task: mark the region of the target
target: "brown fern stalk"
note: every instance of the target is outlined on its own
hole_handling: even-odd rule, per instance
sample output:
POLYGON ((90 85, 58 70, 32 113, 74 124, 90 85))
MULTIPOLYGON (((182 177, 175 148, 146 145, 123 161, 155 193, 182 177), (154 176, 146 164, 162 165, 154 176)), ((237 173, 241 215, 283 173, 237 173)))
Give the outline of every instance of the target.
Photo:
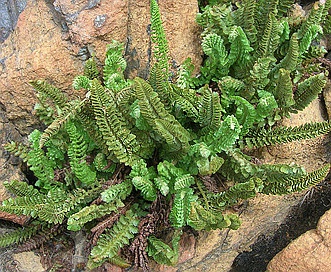
POLYGON ((86 246, 90 248, 96 245, 99 237, 105 230, 107 228, 108 228, 112 227, 115 222, 119 219, 121 215, 125 214, 130 208, 133 201, 132 199, 130 202, 123 207, 119 208, 116 214, 113 213, 95 226, 91 230, 90 243, 86 246))
POLYGON ((49 228, 44 229, 39 232, 39 233, 28 240, 19 246, 19 247, 14 251, 18 253, 21 252, 30 251, 38 248, 44 243, 48 241, 60 233, 64 230, 64 225, 66 224, 56 224, 49 228))

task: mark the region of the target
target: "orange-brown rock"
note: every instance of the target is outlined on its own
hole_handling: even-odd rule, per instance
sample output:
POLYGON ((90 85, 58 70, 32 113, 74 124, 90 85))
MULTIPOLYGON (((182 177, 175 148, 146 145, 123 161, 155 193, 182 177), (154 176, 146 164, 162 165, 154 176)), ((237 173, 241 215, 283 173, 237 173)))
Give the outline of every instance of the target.
POLYGON ((45 1, 29 1, 27 6, 20 16, 15 30, 3 44, 0 44, 0 57, 3 61, 0 67, 0 84, 1 94, 0 101, 3 105, 9 121, 13 123, 16 128, 21 134, 25 134, 31 131, 31 126, 36 125, 36 120, 32 113, 33 107, 36 101, 33 89, 28 84, 29 80, 38 79, 46 79, 61 88, 67 89, 70 85, 73 78, 77 73, 81 71, 82 62, 71 54, 70 43, 62 39, 61 29, 55 22, 51 9, 46 5, 45 1))
MULTIPOLYGON (((35 102, 34 90, 28 84, 29 80, 38 79, 45 79, 72 94, 71 83, 74 76, 82 72, 83 63, 91 54, 95 54, 102 64, 107 45, 114 39, 126 44, 126 53, 128 61, 128 75, 133 76, 138 75, 146 77, 150 68, 151 60, 151 48, 149 28, 150 21, 148 0, 136 1, 104 0, 84 1, 56 0, 53 4, 43 1, 29 1, 26 8, 19 16, 16 28, 4 43, 0 44, 0 88, 2 93, 0 100, 6 110, 8 119, 12 122, 22 134, 28 134, 37 121, 31 113, 35 102)), ((198 8, 196 0, 187 0, 183 1, 160 1, 160 6, 169 43, 170 55, 177 64, 183 62, 187 57, 191 57, 194 64, 199 65, 201 61, 201 49, 198 41, 199 33, 195 18, 198 8)))
POLYGON ((331 271, 331 264, 330 260, 331 252, 331 210, 329 210, 321 217, 316 229, 308 231, 292 242, 272 259, 268 266, 268 272, 285 272, 289 271, 294 272, 324 272, 331 271))

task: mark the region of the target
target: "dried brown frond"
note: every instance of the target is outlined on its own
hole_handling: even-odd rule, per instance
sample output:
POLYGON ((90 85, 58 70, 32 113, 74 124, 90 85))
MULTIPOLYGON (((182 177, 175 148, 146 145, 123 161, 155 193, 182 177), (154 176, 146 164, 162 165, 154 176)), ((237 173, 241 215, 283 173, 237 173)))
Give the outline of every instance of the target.
POLYGON ((147 241, 149 236, 169 225, 168 219, 169 209, 166 204, 164 198, 159 196, 152 204, 150 208, 150 213, 143 218, 141 220, 138 227, 139 231, 129 248, 129 250, 133 256, 134 265, 136 269, 140 268, 144 271, 150 271, 148 264, 148 258, 146 250, 148 244, 147 241))

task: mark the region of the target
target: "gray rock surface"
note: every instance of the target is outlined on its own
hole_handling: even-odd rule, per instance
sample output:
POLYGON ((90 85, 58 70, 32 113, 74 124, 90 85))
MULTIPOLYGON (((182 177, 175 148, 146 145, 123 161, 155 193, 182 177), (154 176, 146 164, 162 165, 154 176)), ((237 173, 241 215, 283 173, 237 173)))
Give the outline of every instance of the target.
POLYGON ((5 40, 15 28, 18 18, 19 14, 23 11, 26 5, 27 1, 28 0, 0 0, 0 43, 4 42, 5 40))

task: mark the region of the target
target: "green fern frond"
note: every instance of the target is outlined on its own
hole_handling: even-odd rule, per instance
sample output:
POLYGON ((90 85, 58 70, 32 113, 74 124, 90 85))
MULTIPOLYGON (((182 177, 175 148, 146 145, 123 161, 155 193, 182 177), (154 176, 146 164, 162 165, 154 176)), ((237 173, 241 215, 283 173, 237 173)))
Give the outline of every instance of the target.
POLYGON ((276 69, 277 70, 281 68, 288 70, 290 72, 294 71, 297 68, 299 53, 300 52, 298 39, 297 34, 298 33, 294 33, 291 37, 289 47, 286 55, 285 56, 276 67, 274 70, 276 69))
POLYGON ((217 5, 209 5, 205 7, 203 13, 199 13, 197 16, 197 22, 204 30, 202 33, 202 38, 209 34, 213 32, 223 37, 227 35, 228 28, 235 24, 232 15, 232 7, 227 0, 227 3, 222 5, 223 4, 217 5))
POLYGON ((36 221, 22 228, 19 228, 15 230, 0 236, 0 247, 6 247, 15 244, 22 243, 26 241, 38 233, 43 228, 45 224, 41 222, 36 221))
POLYGON ((84 76, 90 80, 93 80, 94 78, 98 78, 99 74, 99 71, 94 57, 90 57, 85 63, 84 70, 84 76))
POLYGON ((132 184, 134 185, 136 189, 140 190, 143 197, 145 199, 149 201, 153 201, 155 200, 157 196, 157 192, 155 187, 152 181, 155 177, 155 171, 151 168, 147 168, 147 167, 146 163, 142 160, 141 160, 132 166, 132 169, 130 173, 130 177, 132 178, 132 184))
POLYGON ((10 182, 5 181, 4 184, 5 188, 11 193, 19 197, 26 196, 31 196, 31 197, 40 195, 39 191, 31 185, 28 185, 28 183, 14 180, 10 182))
POLYGON ((188 131, 176 120, 174 116, 167 112, 157 93, 152 89, 151 85, 142 79, 136 77, 135 82, 135 95, 138 100, 138 103, 140 107, 140 112, 143 118, 146 120, 150 127, 154 128, 159 134, 169 145, 169 146, 174 148, 173 152, 174 151, 178 150, 177 146, 185 150, 188 145, 188 141, 190 140, 190 135, 188 131))
POLYGON ((47 97, 45 95, 37 93, 36 96, 38 100, 39 101, 35 104, 34 109, 35 114, 39 119, 41 121, 47 126, 51 124, 55 118, 56 114, 56 112, 55 108, 49 105, 47 97))
POLYGON ((115 170, 116 166, 117 165, 113 163, 108 159, 107 159, 105 154, 103 153, 99 153, 94 157, 93 164, 93 165, 97 171, 105 173, 113 173, 115 170))
POLYGON ((318 169, 307 174, 306 176, 302 177, 298 180, 292 181, 291 187, 291 191, 300 191, 316 185, 321 182, 325 179, 330 170, 330 164, 326 164, 326 165, 318 169))
POLYGON ((258 103, 256 107, 257 116, 260 117, 260 120, 264 120, 264 119, 273 115, 273 112, 277 107, 278 109, 278 105, 273 95, 270 93, 266 91, 261 90, 257 92, 259 97, 259 99, 258 103))
POLYGON ((106 232, 100 235, 96 246, 92 250, 88 262, 87 267, 90 269, 96 268, 109 259, 115 258, 118 254, 118 250, 129 243, 130 239, 134 238, 134 234, 138 233, 138 228, 139 220, 137 214, 137 212, 131 209, 120 217, 116 224, 110 229, 106 230, 106 232))
POLYGON ((169 181, 170 180, 168 180, 163 177, 157 177, 154 179, 154 183, 156 187, 160 192, 163 196, 167 196, 168 195, 170 191, 169 184, 168 185, 169 181))
POLYGON ((200 69, 204 79, 201 79, 202 83, 207 83, 211 80, 218 81, 216 80, 220 78, 227 75, 229 71, 229 66, 227 62, 228 53, 224 44, 224 41, 222 37, 214 33, 210 33, 204 37, 201 44, 203 51, 208 57, 205 62, 204 66, 200 69))
POLYGON ((250 178, 247 182, 239 183, 236 184, 229 188, 225 191, 218 194, 214 194, 211 196, 213 203, 217 203, 217 205, 221 207, 234 205, 236 203, 241 199, 246 199, 254 197, 257 193, 261 191, 263 187, 263 182, 260 178, 252 177, 254 178, 250 178))
POLYGON ((0 206, 0 210, 13 214, 21 215, 25 215, 35 217, 37 217, 37 212, 40 210, 35 206, 43 202, 44 198, 44 195, 40 194, 34 194, 36 195, 28 196, 22 196, 14 198, 10 198, 2 202, 2 206, 0 206))
POLYGON ((255 20, 256 24, 255 25, 257 29, 257 33, 258 37, 262 37, 268 27, 268 23, 270 23, 270 15, 277 16, 278 12, 277 5, 278 7, 279 1, 280 0, 274 0, 268 1, 262 0, 258 0, 256 6, 255 16, 255 20))
MULTIPOLYGON (((265 194, 286 194, 306 189, 319 183, 324 180, 330 169, 330 163, 321 168, 316 170, 309 173, 306 173, 302 171, 298 171, 297 173, 288 173, 289 167, 284 165, 281 166, 282 169, 286 169, 286 171, 282 170, 283 171, 277 171, 268 174, 268 180, 265 185, 262 191, 265 194)), ((272 166, 268 168, 276 167, 272 166)))
POLYGON ((220 127, 221 123, 221 114, 222 108, 220 102, 220 98, 218 94, 219 93, 213 92, 206 86, 201 89, 200 90, 202 97, 201 104, 200 102, 199 109, 199 122, 203 128, 201 132, 203 134, 216 132, 220 127))
POLYGON ((222 214, 222 212, 209 209, 205 209, 202 205, 197 202, 193 202, 191 205, 191 210, 189 220, 189 225, 196 230, 204 230, 208 231, 218 229, 228 228, 233 230, 238 229, 241 223, 237 215, 233 214, 222 214))
POLYGON ((275 89, 272 92, 277 103, 279 108, 285 113, 287 113, 290 107, 294 105, 295 103, 294 99, 293 98, 293 89, 292 80, 290 75, 290 71, 285 69, 281 68, 278 73, 278 78, 275 89))
POLYGON ((156 132, 164 138, 168 146, 168 152, 175 152, 182 151, 184 152, 188 150, 189 146, 190 135, 188 131, 187 131, 181 126, 179 122, 173 122, 162 119, 156 119, 154 121, 155 127, 154 127, 156 132))
POLYGON ((263 129, 256 131, 252 132, 249 136, 244 138, 244 142, 249 148, 256 147, 261 147, 267 145, 272 145, 277 144, 286 143, 299 140, 310 139, 317 137, 323 134, 328 133, 331 129, 331 125, 330 121, 325 121, 323 122, 309 123, 294 127, 278 127, 269 130, 263 129))
POLYGON ((29 140, 31 144, 31 149, 28 154, 28 159, 27 163, 31 170, 38 179, 35 185, 39 187, 43 190, 47 190, 51 188, 53 183, 55 185, 53 181, 54 179, 54 171, 57 166, 56 160, 53 160, 48 157, 43 149, 40 148, 40 140, 42 136, 40 131, 34 130, 29 136, 29 140))
POLYGON ((66 215, 78 205, 93 196, 92 192, 96 189, 86 191, 82 189, 78 189, 70 193, 65 192, 63 189, 57 188, 52 190, 51 190, 46 194, 36 193, 32 195, 27 195, 21 196, 14 198, 10 198, 2 202, 2 206, 0 206, 0 210, 14 214, 21 215, 29 215, 34 218, 38 218, 42 221, 55 224, 62 223, 66 215))
POLYGON ((159 118, 160 119, 166 119, 169 115, 157 94, 153 89, 150 84, 149 84, 144 80, 140 78, 136 78, 135 83, 134 94, 139 101, 138 102, 140 109, 141 114, 150 126, 153 127, 154 125, 154 120, 159 118))
POLYGON ((153 52, 156 60, 158 64, 163 71, 166 77, 168 74, 169 67, 168 60, 169 62, 168 51, 169 53, 168 45, 165 33, 163 27, 160 12, 159 7, 156 0, 151 0, 150 3, 151 25, 151 39, 154 44, 154 48, 153 52))
POLYGON ((12 141, 9 143, 7 143, 3 146, 5 150, 11 153, 15 156, 20 158, 25 162, 27 161, 29 157, 28 152, 28 146, 24 145, 23 143, 19 143, 12 141))
POLYGON ((231 66, 238 78, 243 78, 248 71, 248 67, 250 67, 252 59, 252 54, 250 53, 255 50, 250 46, 250 42, 247 37, 245 33, 241 27, 233 27, 230 32, 228 38, 231 44, 229 53, 227 59, 227 66, 231 66))
POLYGON ((209 134, 200 138, 198 142, 205 142, 210 149, 217 153, 222 151, 226 151, 232 148, 237 139, 239 139, 240 131, 241 131, 240 126, 237 119, 233 116, 232 115, 227 117, 226 118, 221 124, 218 130, 212 134, 209 134))
POLYGON ((72 84, 73 88, 76 90, 84 89, 87 90, 90 88, 90 79, 86 76, 83 75, 79 75, 75 77, 72 84))
POLYGON ((198 108, 200 104, 201 106, 201 97, 197 95, 196 91, 191 89, 185 89, 175 86, 177 85, 172 85, 172 94, 173 99, 175 102, 175 106, 178 104, 182 111, 184 111, 187 115, 187 117, 192 118, 193 122, 198 122, 199 118, 199 110, 198 108))
POLYGON ((52 190, 48 192, 44 199, 42 203, 38 203, 36 206, 37 210, 37 215, 40 220, 45 221, 49 223, 62 223, 64 219, 65 219, 69 212, 73 211, 77 206, 88 201, 96 195, 96 192, 100 191, 97 189, 92 189, 87 191, 82 189, 76 189, 70 193, 66 193, 59 189, 57 190, 52 190))
POLYGON ((118 207, 124 206, 124 204, 120 205, 116 205, 115 203, 111 203, 109 204, 103 204, 99 205, 93 204, 89 206, 83 207, 80 211, 73 214, 68 218, 67 225, 67 229, 73 231, 77 231, 81 229, 86 223, 92 221, 92 220, 100 218, 111 213, 112 212, 116 212, 118 207))
POLYGON ((65 107, 68 101, 68 98, 64 95, 62 91, 55 87, 45 81, 41 80, 35 80, 29 82, 31 86, 33 86, 36 91, 45 95, 52 100, 55 104, 61 108, 65 107))
POLYGON ((171 106, 172 108, 171 101, 171 94, 172 90, 170 82, 169 82, 167 77, 161 67, 159 63, 156 63, 152 68, 150 73, 149 82, 153 89, 158 95, 162 103, 167 111, 171 111, 171 106))
POLYGON ((303 34, 303 36, 300 41, 300 45, 299 52, 300 50, 300 55, 305 55, 306 51, 307 52, 311 45, 313 41, 318 35, 323 33, 323 31, 322 27, 318 24, 309 26, 308 30, 303 34))
POLYGON ((279 24, 274 14, 270 13, 268 17, 268 21, 262 37, 261 36, 261 41, 258 46, 257 53, 258 51, 258 57, 272 57, 279 44, 279 38, 280 40, 279 31, 279 24))
POLYGON ((171 223, 173 227, 178 228, 179 228, 183 227, 187 225, 191 209, 191 203, 196 201, 197 197, 194 193, 193 189, 191 188, 185 188, 178 191, 174 194, 174 198, 171 211, 169 217, 171 223))
POLYGON ((70 139, 70 143, 68 147, 68 155, 70 163, 71 169, 77 178, 85 185, 90 185, 95 181, 96 177, 96 172, 92 170, 90 166, 87 164, 86 159, 87 154, 88 144, 84 139, 82 132, 78 130, 74 123, 70 122, 66 126, 66 130, 68 133, 70 139))
POLYGON ((92 106, 89 100, 87 103, 82 106, 82 110, 81 111, 77 113, 77 118, 80 122, 89 135, 92 140, 93 138, 93 142, 102 150, 104 154, 108 154, 108 150, 107 146, 104 145, 104 141, 101 133, 95 121, 95 118, 92 106))
POLYGON ((302 82, 298 84, 298 88, 294 94, 294 99, 295 103, 293 106, 293 112, 301 111, 302 110, 306 108, 313 100, 317 98, 318 94, 321 93, 321 92, 324 87, 326 83, 326 79, 324 74, 320 72, 320 74, 315 75, 308 78, 302 82))
POLYGON ((226 113, 228 109, 233 102, 231 98, 233 96, 241 96, 246 99, 250 99, 254 94, 256 90, 250 86, 245 84, 242 80, 237 79, 230 76, 225 76, 218 82, 218 86, 221 92, 221 100, 222 112, 226 113))
POLYGON ((125 269, 126 268, 132 267, 130 266, 132 265, 125 260, 119 256, 115 256, 113 257, 108 259, 108 262, 117 266, 125 269))
POLYGON ((95 78, 91 83, 91 97, 90 97, 97 125, 102 136, 103 140, 107 147, 109 153, 114 153, 115 156, 119 161, 128 165, 132 165, 138 158, 136 154, 138 145, 136 141, 136 136, 130 132, 126 125, 120 112, 117 109, 112 96, 108 95, 103 87, 95 78))
POLYGON ((231 99, 233 99, 237 107, 235 115, 236 118, 241 127, 241 131, 240 134, 242 135, 246 135, 253 125, 256 120, 256 116, 257 114, 255 109, 253 105, 251 104, 245 99, 239 96, 232 96, 231 99))
POLYGON ((125 80, 124 76, 124 72, 126 68, 126 62, 122 54, 124 48, 122 44, 114 40, 109 46, 108 44, 106 55, 105 62, 103 70, 103 80, 105 87, 115 92, 117 92, 130 85, 129 81, 125 80))
POLYGON ((211 175, 216 173, 224 162, 224 159, 216 155, 212 155, 209 157, 205 158, 203 157, 197 160, 196 162, 198 169, 199 174, 203 176, 207 175, 211 175))
POLYGON ((248 38, 251 44, 254 44, 257 40, 257 31, 256 27, 255 16, 257 1, 255 0, 251 1, 249 0, 245 0, 240 3, 240 6, 234 16, 237 23, 237 24, 241 26, 247 35, 248 38))
POLYGON ((278 12, 278 16, 286 16, 291 10, 292 8, 293 10, 293 6, 295 2, 295 0, 279 0, 278 7, 277 6, 278 12))
POLYGON ((306 35, 306 33, 308 33, 312 25, 314 25, 318 26, 322 20, 323 15, 325 15, 324 10, 324 5, 318 2, 315 2, 315 3, 312 8, 311 8, 307 17, 303 23, 298 31, 298 35, 299 39, 300 39, 306 35))
POLYGON ((175 231, 174 235, 172 237, 172 248, 161 240, 153 236, 148 237, 148 244, 147 249, 148 255, 154 259, 157 263, 162 264, 173 266, 174 265, 178 262, 179 254, 179 243, 181 236, 182 232, 180 231, 175 231))
POLYGON ((111 203, 115 201, 121 200, 125 200, 130 194, 132 190, 132 183, 130 179, 127 179, 122 182, 121 183, 110 186, 110 187, 101 193, 101 199, 107 203, 111 203))
POLYGON ((228 154, 222 156, 224 160, 224 162, 220 168, 218 172, 224 177, 228 180, 232 181, 241 182, 239 183, 245 182, 252 177, 257 173, 257 166, 251 162, 251 158, 243 153, 237 149, 235 149, 228 152, 228 154))
POLYGON ((238 94, 242 94, 244 98, 249 99, 254 95, 257 90, 264 90, 270 81, 269 75, 270 71, 270 68, 272 65, 276 60, 275 58, 271 57, 264 57, 262 58, 258 58, 255 62, 250 72, 250 76, 245 79, 245 83, 247 84, 248 94, 247 96, 243 91, 238 94))
POLYGON ((74 100, 69 102, 68 102, 65 107, 63 107, 61 112, 57 118, 45 129, 40 139, 39 145, 41 149, 47 141, 53 136, 60 131, 69 120, 73 119, 76 115, 81 109, 85 103, 85 100, 81 101, 74 100))
POLYGON ((194 85, 192 76, 194 69, 194 65, 192 62, 191 58, 187 58, 181 65, 178 72, 176 83, 177 86, 182 89, 188 89, 194 85))
POLYGON ((187 174, 176 178, 174 184, 174 190, 177 191, 187 188, 188 188, 193 184, 195 183, 194 177, 189 174, 187 174))

